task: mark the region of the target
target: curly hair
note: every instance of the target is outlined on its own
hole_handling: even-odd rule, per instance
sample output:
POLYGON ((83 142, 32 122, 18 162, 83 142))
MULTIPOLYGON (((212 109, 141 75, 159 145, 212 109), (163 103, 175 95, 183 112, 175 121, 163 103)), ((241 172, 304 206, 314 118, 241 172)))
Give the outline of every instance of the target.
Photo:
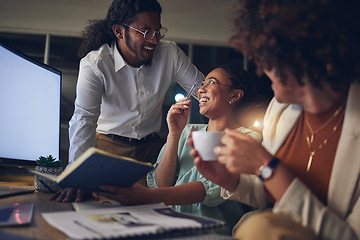
POLYGON ((341 1, 337 0, 238 0, 234 9, 233 24, 233 33, 229 40, 233 47, 245 55, 257 65, 259 75, 263 69, 269 70, 274 68, 282 83, 286 85, 286 72, 289 71, 295 75, 299 84, 303 85, 302 78, 307 77, 313 86, 318 87, 322 86, 321 82, 328 82, 334 90, 344 89, 354 80, 359 81, 360 66, 359 55, 360 51, 359 30, 359 17, 360 1, 354 0, 341 1))
POLYGON ((138 14, 147 11, 152 11, 157 12, 161 15, 162 9, 160 5, 157 0, 114 0, 108 10, 107 15, 105 19, 97 20, 89 20, 89 25, 82 31, 83 40, 78 50, 78 56, 81 58, 91 51, 97 49, 104 44, 110 45, 112 42, 116 40, 116 36, 113 34, 112 27, 115 25, 120 25, 124 23, 130 25, 134 21, 134 17, 138 14))

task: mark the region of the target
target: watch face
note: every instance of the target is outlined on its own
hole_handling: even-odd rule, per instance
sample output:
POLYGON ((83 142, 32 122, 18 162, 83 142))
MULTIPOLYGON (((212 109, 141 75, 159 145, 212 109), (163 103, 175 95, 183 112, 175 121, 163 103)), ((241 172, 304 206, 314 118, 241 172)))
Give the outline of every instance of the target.
POLYGON ((265 179, 269 178, 270 176, 271 178, 272 173, 272 169, 268 166, 264 166, 261 170, 261 176, 265 179))

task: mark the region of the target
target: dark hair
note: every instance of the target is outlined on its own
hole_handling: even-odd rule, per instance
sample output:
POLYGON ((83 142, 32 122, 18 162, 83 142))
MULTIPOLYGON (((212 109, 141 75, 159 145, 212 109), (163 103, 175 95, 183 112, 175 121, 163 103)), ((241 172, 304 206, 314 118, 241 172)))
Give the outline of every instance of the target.
POLYGON ((120 25, 124 23, 130 25, 134 21, 134 17, 138 14, 147 11, 152 11, 157 12, 161 15, 162 9, 160 5, 157 0, 114 0, 111 5, 109 9, 107 14, 106 19, 96 20, 90 20, 88 26, 84 30, 82 34, 83 36, 83 40, 78 50, 78 56, 81 58, 91 51, 97 49, 104 44, 110 44, 117 39, 112 30, 113 25, 120 25))
POLYGON ((258 103, 263 99, 257 94, 254 82, 254 80, 247 71, 242 68, 242 66, 235 64, 223 64, 216 67, 222 69, 228 74, 228 78, 231 82, 231 88, 235 89, 239 89, 243 90, 244 94, 240 102, 241 108, 247 106, 249 106, 253 104, 258 103))
POLYGON ((234 25, 233 33, 229 41, 235 48, 254 61, 258 68, 258 74, 264 69, 268 70, 275 68, 283 83, 286 84, 286 74, 288 70, 295 75, 299 83, 303 85, 302 78, 307 76, 313 86, 320 87, 322 81, 329 83, 334 90, 346 87, 355 79, 359 80, 360 72, 360 61, 359 57, 360 51, 359 27, 360 23, 359 18, 360 1, 350 0, 345 1, 331 0, 238 0, 233 21, 234 25))

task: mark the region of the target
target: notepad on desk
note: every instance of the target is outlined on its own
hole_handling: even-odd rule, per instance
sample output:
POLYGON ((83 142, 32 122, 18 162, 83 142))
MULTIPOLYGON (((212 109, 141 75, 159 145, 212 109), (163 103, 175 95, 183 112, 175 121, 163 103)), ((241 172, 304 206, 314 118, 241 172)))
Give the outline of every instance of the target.
POLYGON ((80 211, 97 209, 106 208, 112 208, 121 206, 121 204, 117 202, 113 201, 104 201, 100 202, 73 202, 72 205, 75 211, 80 211))
POLYGON ((70 187, 80 189, 103 192, 100 186, 109 185, 124 187, 129 187, 144 177, 153 169, 152 164, 141 162, 131 158, 115 155, 93 147, 86 151, 76 160, 62 172, 59 176, 51 175, 35 171, 30 171, 38 175, 54 181, 62 188, 70 187))

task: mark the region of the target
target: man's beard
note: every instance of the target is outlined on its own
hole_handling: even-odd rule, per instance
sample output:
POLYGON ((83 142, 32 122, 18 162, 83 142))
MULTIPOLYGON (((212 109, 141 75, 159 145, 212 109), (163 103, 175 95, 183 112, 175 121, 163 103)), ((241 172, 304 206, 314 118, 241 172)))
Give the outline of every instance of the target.
POLYGON ((147 66, 147 67, 151 66, 152 62, 152 58, 151 57, 148 61, 144 61, 140 59, 136 51, 131 43, 132 43, 132 42, 129 35, 128 31, 125 31, 125 43, 127 47, 128 47, 130 51, 134 53, 136 59, 140 65, 147 66))

